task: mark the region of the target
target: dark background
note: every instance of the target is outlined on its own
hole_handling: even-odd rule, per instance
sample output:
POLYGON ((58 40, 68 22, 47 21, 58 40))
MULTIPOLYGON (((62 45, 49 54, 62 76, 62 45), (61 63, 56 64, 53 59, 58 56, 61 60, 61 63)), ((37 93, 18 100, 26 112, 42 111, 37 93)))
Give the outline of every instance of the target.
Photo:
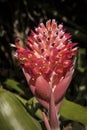
MULTIPOLYGON (((59 23, 63 23, 67 31, 71 33, 73 41, 78 42, 79 52, 77 57, 77 61, 74 76, 69 88, 66 94, 66 98, 68 99, 84 106, 87 106, 87 0, 57 0, 59 1, 53 0, 0 0, 0 86, 13 92, 17 92, 13 89, 9 88, 10 87, 4 83, 8 79, 13 79, 27 86, 25 79, 19 67, 17 62, 14 57, 15 48, 13 48, 9 45, 12 43, 15 43, 16 38, 20 39, 22 43, 28 34, 30 29, 34 29, 34 27, 38 25, 41 22, 46 22, 46 20, 51 19, 56 19, 59 23)), ((25 93, 25 98, 29 98, 28 93, 28 86, 24 90, 26 94, 25 93)))

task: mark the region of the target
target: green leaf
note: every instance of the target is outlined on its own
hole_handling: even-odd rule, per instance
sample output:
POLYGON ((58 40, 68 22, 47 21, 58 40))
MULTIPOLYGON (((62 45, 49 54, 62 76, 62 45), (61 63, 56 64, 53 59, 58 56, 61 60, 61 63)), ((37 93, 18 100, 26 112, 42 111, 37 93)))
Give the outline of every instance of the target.
POLYGON ((28 113, 23 105, 15 95, 10 92, 6 91, 5 91, 2 89, 0 89, 0 130, 41 130, 41 127, 38 121, 36 120, 28 113))
POLYGON ((8 79, 3 83, 6 85, 12 89, 13 89, 19 93, 23 95, 24 95, 24 93, 23 86, 18 82, 12 79, 8 79))
MULTIPOLYGON (((67 119, 79 122, 85 125, 87 124, 87 108, 84 107, 73 102, 69 101, 65 99, 64 99, 59 112, 60 114, 61 115, 67 119)), ((43 120, 42 113, 40 107, 37 108, 38 101, 34 98, 30 99, 32 100, 28 100, 27 105, 28 103, 27 109, 28 109, 30 113, 32 113, 40 119, 43 120)))
POLYGON ((42 107, 36 99, 34 96, 33 98, 32 98, 26 102, 28 111, 33 115, 31 116, 34 116, 41 120, 43 120, 41 107, 42 107))
POLYGON ((72 120, 79 122, 85 125, 87 125, 87 108, 86 108, 82 106, 72 102, 65 99, 64 100, 61 107, 60 112, 59 111, 60 115, 61 115, 66 118, 72 120))

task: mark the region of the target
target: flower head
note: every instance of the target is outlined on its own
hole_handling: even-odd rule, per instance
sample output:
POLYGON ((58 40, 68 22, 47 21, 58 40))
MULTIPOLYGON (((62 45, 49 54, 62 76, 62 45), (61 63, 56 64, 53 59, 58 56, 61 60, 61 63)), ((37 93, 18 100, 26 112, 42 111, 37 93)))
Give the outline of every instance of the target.
MULTIPOLYGON (((22 67, 26 77, 31 87, 31 89, 36 96, 40 99, 44 101, 49 101, 50 90, 52 89, 53 93, 54 91, 55 103, 58 97, 57 98, 56 90, 62 88, 60 84, 60 82, 64 82, 62 86, 63 86, 66 88, 64 85, 66 83, 68 87, 69 82, 71 79, 73 73, 73 69, 72 69, 74 65, 73 62, 73 58, 77 53, 77 46, 76 48, 77 43, 73 43, 71 40, 71 36, 68 32, 67 34, 64 29, 62 24, 57 25, 57 22, 53 19, 52 21, 50 20, 47 21, 45 26, 43 23, 40 23, 38 27, 34 29, 36 30, 35 31, 31 31, 31 35, 30 35, 25 43, 26 44, 24 48, 20 47, 17 43, 16 45, 17 49, 17 53, 18 59, 22 67), (43 91, 42 89, 41 85, 42 87, 43 85, 43 91), (71 76, 68 75, 71 74, 71 76), (60 88, 58 86, 59 84, 60 88)), ((65 89, 62 95, 62 97, 64 93, 66 89, 65 89)), ((64 88, 61 90, 62 91, 64 88)))

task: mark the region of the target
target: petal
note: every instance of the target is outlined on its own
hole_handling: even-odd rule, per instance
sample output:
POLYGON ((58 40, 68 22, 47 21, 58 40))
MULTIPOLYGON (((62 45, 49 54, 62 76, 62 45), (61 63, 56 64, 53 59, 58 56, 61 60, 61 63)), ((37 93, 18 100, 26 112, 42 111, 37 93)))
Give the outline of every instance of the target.
POLYGON ((57 84, 55 89, 54 92, 54 98, 57 105, 61 100, 62 100, 69 85, 71 81, 74 70, 75 69, 70 69, 72 70, 68 71, 64 79, 63 79, 57 84))
POLYGON ((22 67, 22 70, 26 78, 28 85, 30 88, 33 94, 35 94, 35 86, 31 85, 29 85, 29 80, 30 82, 31 76, 26 72, 25 71, 22 67))
POLYGON ((29 86, 29 82, 31 77, 24 69, 23 67, 22 70, 26 78, 28 84, 29 86))
POLYGON ((56 27, 57 29, 57 24, 54 18, 52 21, 51 27, 53 32, 54 30, 55 32, 56 27))
POLYGON ((51 24, 51 20, 49 20, 46 22, 46 26, 48 30, 50 30, 51 24))
POLYGON ((39 76, 36 81, 35 85, 36 89, 35 87, 35 93, 36 97, 46 101, 49 102, 50 98, 50 96, 51 92, 49 83, 41 76, 39 76))
POLYGON ((46 28, 44 24, 42 23, 40 23, 40 25, 42 32, 45 32, 46 30, 46 28))
POLYGON ((41 99, 36 97, 36 98, 42 106, 43 106, 47 109, 49 109, 49 103, 44 100, 41 99))
POLYGON ((22 48, 20 45, 19 46, 17 42, 16 44, 16 48, 18 49, 17 52, 22 52, 26 49, 22 48))
POLYGON ((33 95, 35 95, 35 86, 31 85, 29 86, 31 91, 32 91, 33 95))

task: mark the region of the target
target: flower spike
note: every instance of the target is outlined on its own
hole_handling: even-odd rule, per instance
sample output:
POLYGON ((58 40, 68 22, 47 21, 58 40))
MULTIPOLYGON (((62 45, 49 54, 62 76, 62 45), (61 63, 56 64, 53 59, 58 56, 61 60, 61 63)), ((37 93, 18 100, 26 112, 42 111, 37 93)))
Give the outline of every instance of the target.
POLYGON ((64 30, 63 24, 59 24, 59 26, 54 18, 53 20, 49 20, 46 22, 46 26, 44 23, 40 23, 38 27, 36 27, 34 31, 32 30, 30 35, 28 36, 27 41, 23 42, 25 43, 25 47, 21 47, 16 41, 16 46, 17 50, 16 52, 18 60, 25 76, 28 84, 32 92, 36 98, 40 103, 42 105, 47 109, 49 114, 50 120, 51 129, 50 129, 49 122, 45 121, 47 120, 45 113, 43 113, 44 121, 47 128, 47 130, 55 130, 59 130, 58 125, 56 113, 59 111, 62 101, 65 95, 66 91, 69 86, 70 82, 71 82, 74 71, 75 62, 74 58, 77 54, 78 50, 77 43, 73 43, 71 39, 71 35, 64 30))

